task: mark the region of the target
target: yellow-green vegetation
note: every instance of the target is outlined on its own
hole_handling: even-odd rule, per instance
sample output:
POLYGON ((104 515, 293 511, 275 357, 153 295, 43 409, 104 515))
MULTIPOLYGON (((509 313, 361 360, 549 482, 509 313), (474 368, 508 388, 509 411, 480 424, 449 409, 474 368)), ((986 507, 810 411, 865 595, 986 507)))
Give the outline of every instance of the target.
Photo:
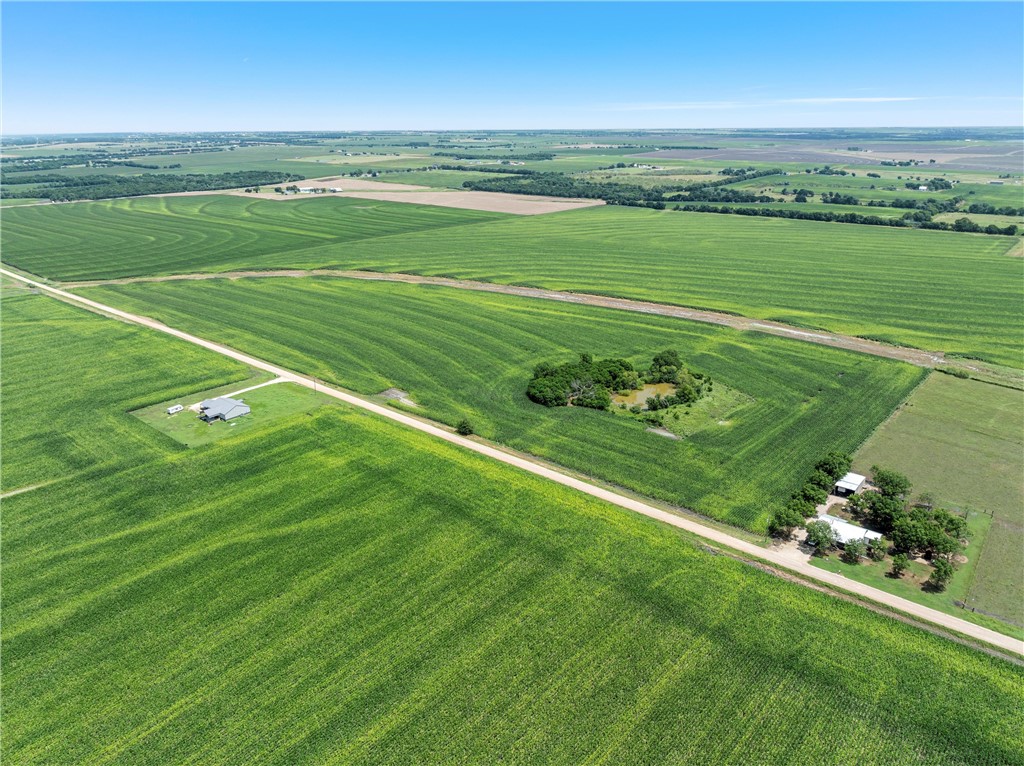
POLYGON ((925 371, 898 362, 776 337, 655 316, 503 295, 417 285, 337 279, 266 278, 127 284, 85 289, 82 293, 108 304, 134 311, 367 395, 393 386, 409 392, 422 414, 454 425, 467 418, 478 434, 533 453, 610 482, 753 530, 764 531, 770 511, 798 488, 815 462, 830 450, 854 451, 918 383, 925 371), (600 359, 623 358, 642 370, 664 349, 677 349, 685 367, 711 376, 715 383, 736 391, 738 406, 728 412, 727 424, 710 424, 678 442, 647 432, 644 422, 582 407, 546 407, 531 402, 525 393, 533 370, 540 363, 561 364, 585 351, 600 359))
POLYGON ((321 195, 317 198, 280 201, 224 195, 206 195, 189 197, 144 197, 101 202, 22 207, 4 213, 2 248, 4 261, 24 270, 53 279, 72 280, 238 268, 275 268, 301 259, 297 252, 315 245, 353 241, 430 228, 442 228, 507 217, 494 213, 321 195))
POLYGON ((248 367, 187 344, 174 342, 162 334, 118 322, 100 320, 93 314, 41 296, 25 295, 3 298, 2 379, 3 398, 2 417, 3 446, 2 485, 4 492, 104 467, 135 463, 165 451, 172 441, 125 413, 157 402, 248 378, 248 367))
POLYGON ((1024 473, 1024 392, 944 375, 932 375, 919 387, 897 414, 880 428, 855 456, 854 469, 864 471, 876 463, 899 471, 912 481, 915 493, 931 494, 939 504, 993 515, 992 530, 978 557, 977 569, 970 584, 968 604, 1024 627, 1024 489, 1020 480, 1024 473))
POLYGON ((188 447, 194 447, 227 438, 236 439, 248 431, 262 429, 268 423, 276 419, 300 412, 310 413, 317 408, 332 401, 317 395, 311 390, 291 383, 284 382, 267 385, 239 394, 235 398, 241 399, 252 408, 251 414, 226 422, 218 421, 207 423, 199 419, 197 412, 188 409, 188 405, 194 405, 205 399, 231 395, 237 390, 257 383, 247 381, 245 385, 235 384, 215 390, 191 394, 183 398, 160 403, 131 413, 148 424, 188 447), (166 411, 173 404, 187 405, 185 410, 170 415, 166 411))
MULTIPOLYGON (((677 531, 383 420, 339 406, 277 419, 234 439, 198 447, 134 453, 116 431, 105 431, 107 449, 129 454, 127 460, 4 501, 3 745, 5 761, 22 764, 259 762, 264 764, 553 763, 755 763, 1024 764, 1024 669, 696 547, 677 531), (855 673, 842 658, 857 658, 855 673)), ((105 374, 103 358, 72 343, 61 362, 82 377, 105 374)), ((110 320, 89 316, 69 328, 122 347, 124 328, 110 320)), ((131 398, 165 399, 167 382, 150 379, 122 391, 131 398)), ((28 386, 36 375, 29 367, 4 365, 10 383, 28 386)), ((110 417, 126 428, 150 429, 129 414, 127 398, 110 417)), ((66 401, 67 422, 90 422, 87 402, 66 401)), ((6 322, 5 344, 31 338, 31 325, 6 322)), ((165 338, 163 354, 176 356, 185 344, 165 338)), ((197 365, 218 363, 210 354, 198 351, 197 365)))

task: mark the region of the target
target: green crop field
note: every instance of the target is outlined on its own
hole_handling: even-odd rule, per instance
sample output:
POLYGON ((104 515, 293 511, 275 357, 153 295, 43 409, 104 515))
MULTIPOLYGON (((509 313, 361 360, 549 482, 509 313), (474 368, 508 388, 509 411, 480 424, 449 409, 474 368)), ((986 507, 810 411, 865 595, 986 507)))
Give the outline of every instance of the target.
POLYGON ((1024 489, 1021 484, 1024 468, 1024 392, 942 375, 933 375, 910 398, 905 406, 856 453, 856 469, 868 469, 874 463, 903 472, 913 481, 915 491, 933 495, 938 502, 959 509, 969 508, 993 515, 992 529, 983 548, 970 592, 971 605, 1024 627, 1024 489))
POLYGON ((1022 367, 1024 311, 1024 260, 1005 256, 1016 238, 778 219, 755 219, 722 215, 599 207, 546 216, 534 216, 448 230, 439 236, 427 231, 341 247, 329 246, 304 250, 294 264, 415 272, 606 294, 728 311, 941 351, 972 355, 1016 367, 1022 367))
POLYGON ((7 491, 62 478, 99 467, 137 461, 165 451, 172 442, 148 426, 127 415, 126 411, 248 377, 246 366, 170 340, 161 334, 116 322, 99 322, 95 315, 40 296, 22 295, 3 298, 2 406, 3 457, 0 484, 7 491))
POLYGON ((1019 327, 1024 323, 1024 260, 1005 256, 1015 238, 774 219, 769 220, 608 207, 513 219, 495 214, 352 199, 319 199, 278 202, 215 196, 19 208, 5 212, 3 251, 6 262, 44 276, 64 280, 242 268, 334 267, 416 272, 602 293, 727 311, 953 353, 971 355, 1015 367, 1023 365, 1019 327))
POLYGON ((421 413, 452 424, 469 417, 481 435, 553 460, 584 473, 761 532, 771 510, 801 484, 814 462, 831 449, 855 450, 924 376, 924 370, 892 361, 784 339, 662 317, 446 288, 352 280, 268 278, 128 284, 86 289, 83 295, 143 314, 368 395, 394 386, 409 392, 421 413), (524 393, 534 365, 543 361, 561 363, 588 351, 599 357, 626 357, 641 366, 666 347, 678 349, 688 364, 741 395, 735 411, 677 442, 647 431, 639 421, 583 408, 545 408, 529 401, 524 393))
POLYGON ((278 263, 284 258, 300 258, 295 252, 319 244, 347 242, 422 229, 448 227, 503 218, 503 214, 337 197, 290 200, 265 200, 223 195, 188 197, 148 197, 102 202, 22 207, 5 211, 2 238, 3 261, 32 273, 60 280, 88 279, 220 268, 257 268, 278 263), (277 253, 277 260, 266 261, 266 257, 277 253))
MULTIPOLYGON (((147 428, 127 412, 137 400, 166 397, 167 381, 148 377, 123 388, 108 417, 122 428, 97 430, 97 442, 130 458, 3 501, 3 758, 17 764, 182 763, 344 764, 473 763, 747 763, 1012 765, 1024 763, 1024 669, 698 548, 677 531, 377 418, 338 406, 276 419, 235 439, 189 449, 150 450, 123 439, 124 429, 147 428)), ((66 331, 123 349, 125 326, 35 297, 20 300, 42 317, 70 317, 66 331)), ((61 358, 65 368, 86 379, 108 374, 109 362, 90 345, 71 342, 61 358)), ((15 320, 5 301, 4 344, 33 345, 33 324, 15 320)), ((189 351, 184 343, 129 328, 157 356, 170 358, 189 351)), ((21 363, 5 367, 5 387, 35 385, 36 371, 21 363)), ((63 400, 68 423, 89 424, 95 415, 89 401, 63 400)), ((215 368, 220 359, 196 349, 193 367, 215 368)))

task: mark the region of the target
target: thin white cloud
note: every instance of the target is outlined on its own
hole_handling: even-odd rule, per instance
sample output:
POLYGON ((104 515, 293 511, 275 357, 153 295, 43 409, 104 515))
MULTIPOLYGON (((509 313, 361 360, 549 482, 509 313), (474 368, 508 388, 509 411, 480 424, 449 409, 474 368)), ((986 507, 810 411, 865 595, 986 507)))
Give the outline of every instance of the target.
POLYGON ((903 96, 865 96, 863 97, 816 97, 744 101, 740 100, 661 102, 622 103, 605 105, 603 109, 610 111, 675 111, 698 110, 726 110, 791 105, 823 105, 853 103, 884 103, 922 101, 925 97, 903 96))
POLYGON ((805 98, 783 99, 774 103, 783 104, 829 104, 852 103, 872 103, 905 102, 925 100, 921 97, 875 97, 823 97, 805 98))

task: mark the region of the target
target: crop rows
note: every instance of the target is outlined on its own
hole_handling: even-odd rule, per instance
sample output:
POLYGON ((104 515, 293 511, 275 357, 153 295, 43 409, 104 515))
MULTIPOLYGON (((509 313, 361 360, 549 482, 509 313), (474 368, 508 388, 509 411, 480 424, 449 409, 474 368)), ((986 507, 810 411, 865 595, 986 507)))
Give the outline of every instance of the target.
POLYGON ((4 261, 33 273, 59 280, 91 279, 234 268, 261 268, 279 266, 281 257, 318 244, 345 242, 422 229, 435 228, 503 218, 501 214, 336 197, 279 201, 223 195, 203 195, 190 197, 144 197, 105 202, 22 207, 5 212, 2 239, 4 261))
POLYGON ((95 315, 37 295, 3 298, 2 386, 3 390, 2 424, 3 438, 2 487, 6 491, 60 478, 91 468, 140 460, 173 447, 173 442, 124 413, 129 410, 245 378, 247 367, 184 344, 173 343, 161 334, 115 322, 97 322, 95 315))
POLYGON ((167 323, 369 395, 394 386, 409 392, 422 413, 452 424, 468 417, 480 434, 609 481, 762 532, 771 509, 798 487, 816 460, 829 449, 854 450, 922 378, 923 370, 891 361, 783 339, 659 317, 582 306, 440 288, 346 280, 261 279, 126 284, 85 290, 94 299, 158 318, 167 323), (676 442, 648 432, 639 421, 581 408, 543 408, 524 395, 534 365, 542 361, 560 364, 588 351, 598 358, 625 357, 640 366, 666 348, 678 349, 688 366, 753 399, 728 416, 727 422, 676 442))
POLYGON ((1018 764, 1023 762, 1022 669, 692 546, 675 531, 379 419, 333 407, 224 444, 178 452, 114 474, 12 497, 4 512, 4 747, 6 759, 22 764, 163 763, 365 764, 450 763, 757 763, 1018 764))

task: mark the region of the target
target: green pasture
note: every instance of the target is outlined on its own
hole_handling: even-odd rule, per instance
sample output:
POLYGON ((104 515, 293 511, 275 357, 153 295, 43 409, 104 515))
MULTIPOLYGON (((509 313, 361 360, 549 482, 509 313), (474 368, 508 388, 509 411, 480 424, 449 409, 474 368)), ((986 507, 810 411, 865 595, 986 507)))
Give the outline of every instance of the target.
POLYGON ((448 288, 336 279, 261 279, 123 284, 82 291, 94 299, 146 315, 366 395, 394 386, 410 393, 419 413, 453 425, 467 417, 481 435, 552 460, 588 475, 761 532, 772 509, 803 483, 813 463, 829 450, 855 450, 922 378, 923 370, 887 360, 784 339, 662 317, 448 288), (676 442, 648 432, 640 421, 582 408, 546 408, 529 401, 524 393, 533 367, 543 361, 561 364, 586 351, 598 358, 624 357, 641 366, 666 347, 678 349, 687 364, 737 393, 735 410, 715 413, 723 420, 676 442))
POLYGON ((90 313, 39 295, 5 296, 2 303, 2 406, 3 457, 0 484, 5 491, 76 475, 95 468, 136 463, 167 452, 172 442, 125 413, 168 399, 248 378, 247 366, 173 340, 162 334, 114 321, 105 322, 90 313))
POLYGON ((145 197, 108 201, 20 208, 6 211, 0 236, 4 261, 32 273, 60 280, 90 279, 219 269, 276 267, 283 259, 301 259, 295 252, 314 246, 376 237, 428 228, 441 228, 507 217, 496 213, 328 196, 308 199, 268 200, 226 195, 203 195, 186 197, 145 197))
POLYGON ((970 605, 1024 626, 1024 485, 1024 392, 936 373, 919 388, 893 418, 886 422, 856 454, 854 468, 863 472, 875 464, 898 470, 911 478, 915 492, 931 494, 938 503, 958 509, 969 509, 993 515, 993 530, 981 554, 970 592, 970 605))
MULTIPOLYGON (((165 763, 358 764, 458 763, 755 763, 1024 764, 1023 669, 699 548, 677 531, 391 423, 339 406, 287 418, 235 440, 161 455, 120 471, 100 471, 4 501, 3 756, 17 764, 165 763)), ((66 362, 88 376, 101 371, 89 355, 70 354, 66 362)), ((111 321, 92 317, 97 335, 114 325, 111 321)))

